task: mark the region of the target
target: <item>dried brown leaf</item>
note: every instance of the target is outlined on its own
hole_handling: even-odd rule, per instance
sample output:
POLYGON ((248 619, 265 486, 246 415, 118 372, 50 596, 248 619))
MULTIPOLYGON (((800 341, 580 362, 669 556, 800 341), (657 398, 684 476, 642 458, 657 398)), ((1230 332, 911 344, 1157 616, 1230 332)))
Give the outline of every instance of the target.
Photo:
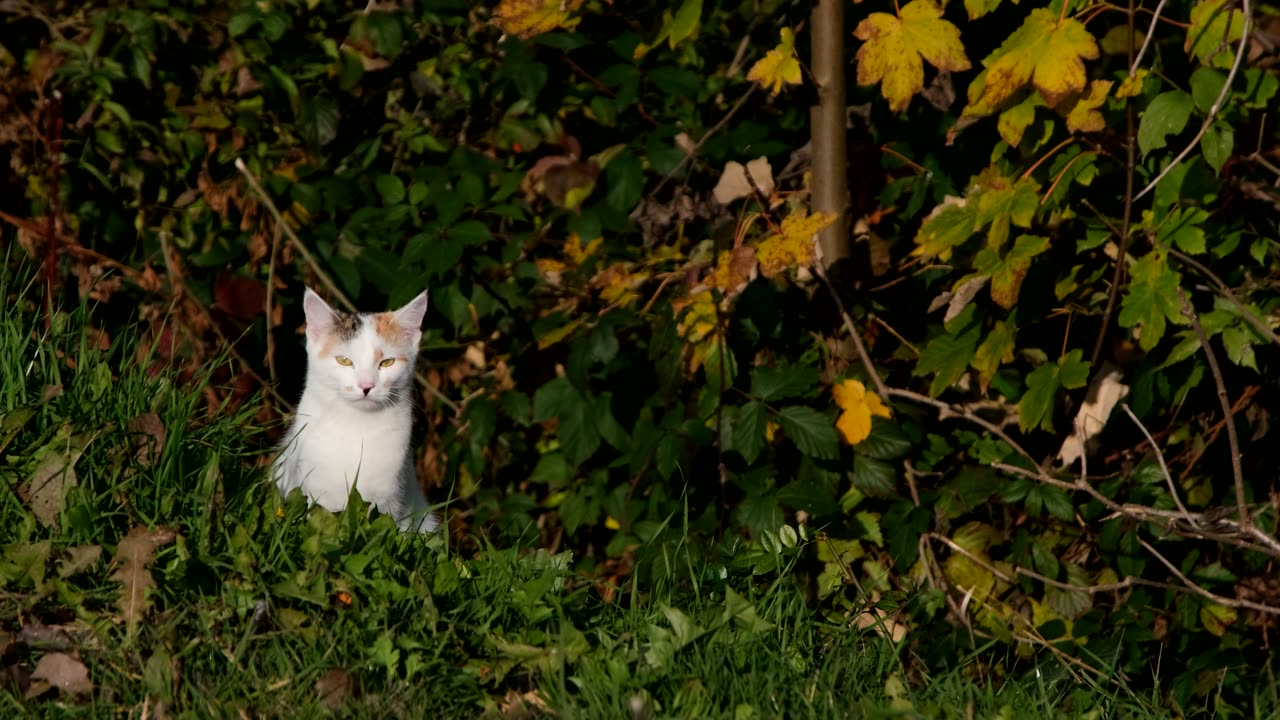
POLYGON ((354 692, 355 686, 354 680, 348 671, 342 668, 333 668, 315 682, 315 690, 319 698, 320 703, 328 710, 336 710, 342 707, 348 697, 354 692))
POLYGON ((74 466, 90 443, 99 434, 99 430, 87 431, 70 436, 70 426, 64 426, 51 445, 43 448, 44 456, 33 472, 22 493, 36 517, 46 526, 57 528, 59 516, 64 507, 67 491, 78 484, 74 466))
POLYGON ((130 420, 127 426, 127 430, 131 437, 135 458, 139 464, 150 467, 159 457, 165 444, 165 426, 157 414, 148 412, 140 415, 130 420))
POLYGON ((60 578, 67 578, 83 572, 96 563, 102 554, 102 548, 98 544, 88 546, 78 546, 69 548, 65 551, 66 557, 60 562, 58 573, 60 578))
POLYGON ((150 530, 142 526, 136 526, 119 542, 114 559, 117 569, 110 578, 123 584, 118 602, 121 614, 127 625, 131 634, 151 604, 146 592, 154 586, 154 580, 148 568, 157 549, 176 539, 176 532, 162 527, 150 530))
POLYGON ((64 653, 57 652, 43 655, 31 676, 33 680, 46 682, 53 687, 57 687, 63 694, 88 694, 94 689, 86 667, 79 659, 64 653))

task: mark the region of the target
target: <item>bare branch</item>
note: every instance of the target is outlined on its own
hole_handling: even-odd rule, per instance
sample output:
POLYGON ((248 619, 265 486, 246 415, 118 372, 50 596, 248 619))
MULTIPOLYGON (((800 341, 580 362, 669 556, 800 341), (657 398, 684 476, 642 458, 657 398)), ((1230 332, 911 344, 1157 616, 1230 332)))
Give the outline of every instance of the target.
POLYGON ((1157 459, 1171 495, 1183 518, 1197 526, 1196 520, 1181 501, 1177 489, 1160 448, 1148 430, 1132 411, 1126 403, 1120 403, 1120 406, 1142 433, 1153 450, 1157 459))
POLYGON ((1138 542, 1170 571, 1175 576, 1181 581, 1188 591, 1222 605, 1230 607, 1249 609, 1268 614, 1280 615, 1280 608, 1270 606, 1246 600, 1235 598, 1229 598, 1218 595, 1200 586, 1189 579, 1172 563, 1152 546, 1141 538, 1137 538, 1138 542))

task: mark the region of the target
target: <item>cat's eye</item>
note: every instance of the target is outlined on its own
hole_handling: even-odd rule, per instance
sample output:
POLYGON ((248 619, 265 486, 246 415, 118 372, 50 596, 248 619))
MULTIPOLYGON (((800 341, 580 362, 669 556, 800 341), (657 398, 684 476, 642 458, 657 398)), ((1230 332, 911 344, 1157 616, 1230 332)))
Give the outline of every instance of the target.
POLYGON ((395 358, 388 358, 381 361, 379 365, 380 368, 386 368, 392 366, 395 362, 395 358))
POLYGON ((335 359, 339 365, 346 367, 352 366, 352 362, 349 358, 341 356, 336 356, 335 359))

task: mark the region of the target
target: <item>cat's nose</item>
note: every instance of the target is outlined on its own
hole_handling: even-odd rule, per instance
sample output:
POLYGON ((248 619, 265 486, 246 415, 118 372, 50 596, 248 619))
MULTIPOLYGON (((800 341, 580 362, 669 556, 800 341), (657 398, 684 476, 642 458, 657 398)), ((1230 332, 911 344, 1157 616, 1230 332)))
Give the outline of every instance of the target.
POLYGON ((372 387, 362 387, 362 391, 364 395, 364 396, 368 396, 372 389, 372 387))

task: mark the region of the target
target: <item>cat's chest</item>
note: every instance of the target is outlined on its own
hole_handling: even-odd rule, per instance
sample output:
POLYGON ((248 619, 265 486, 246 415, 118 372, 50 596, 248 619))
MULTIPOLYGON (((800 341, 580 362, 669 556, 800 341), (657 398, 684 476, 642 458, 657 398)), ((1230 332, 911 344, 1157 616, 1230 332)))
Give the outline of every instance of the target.
POLYGON ((294 455, 304 475, 311 476, 312 480, 332 480, 346 485, 358 475, 363 480, 382 482, 395 480, 405 460, 409 441, 409 419, 394 417, 392 413, 332 415, 302 414, 301 407, 292 446, 286 450, 294 455))

